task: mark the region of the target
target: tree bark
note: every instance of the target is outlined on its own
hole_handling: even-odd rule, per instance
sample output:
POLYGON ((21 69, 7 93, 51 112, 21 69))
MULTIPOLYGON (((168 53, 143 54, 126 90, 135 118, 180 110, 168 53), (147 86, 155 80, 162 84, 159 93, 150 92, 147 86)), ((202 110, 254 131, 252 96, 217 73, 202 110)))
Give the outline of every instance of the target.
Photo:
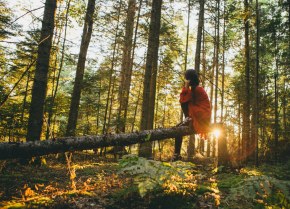
POLYGON ((188 135, 193 133, 188 127, 174 127, 172 128, 167 128, 151 130, 145 130, 143 131, 125 134, 126 133, 111 135, 99 135, 91 136, 73 137, 69 137, 57 138, 52 140, 38 141, 40 140, 23 143, 0 143, 0 160, 6 159, 19 158, 27 158, 35 156, 39 156, 69 151, 73 151, 93 149, 111 146, 125 146, 134 144, 139 143, 144 143, 149 141, 162 140, 179 136, 183 136, 188 135))
MULTIPOLYGON (((138 14, 137 17, 135 30, 134 35, 133 47, 132 56, 132 63, 131 67, 133 67, 133 62, 135 55, 135 51, 137 39, 137 35, 140 17, 142 4, 143 1, 141 0, 139 2, 138 14)), ((136 104, 136 105, 134 109, 134 114, 133 119, 131 125, 131 132, 135 131, 134 130, 135 124, 137 113, 139 101, 141 93, 141 88, 142 84, 140 81, 140 87, 138 93, 136 104)))
POLYGON ((250 148, 250 141, 251 143, 250 136, 250 59, 249 38, 249 5, 248 0, 244 0, 244 7, 246 16, 244 21, 245 29, 245 99, 243 107, 243 129, 242 133, 243 149, 243 154, 244 160, 248 160, 247 159, 250 153, 248 153, 250 148))
POLYGON ((216 11, 217 9, 216 28, 216 35, 215 40, 216 49, 215 54, 216 52, 215 59, 215 95, 214 112, 214 123, 217 123, 217 117, 218 99, 218 92, 219 88, 218 88, 219 70, 219 58, 220 38, 219 34, 220 22, 220 0, 217 0, 216 5, 217 3, 216 11))
POLYGON ((106 102, 104 119, 102 133, 104 134, 106 133, 108 128, 107 127, 107 118, 109 106, 110 101, 111 89, 113 77, 114 67, 115 67, 116 55, 117 48, 118 42, 117 44, 118 37, 120 20, 120 16, 121 10, 122 0, 120 0, 119 3, 117 19, 117 24, 115 34, 115 38, 113 47, 113 51, 111 64, 110 69, 110 75, 108 87, 106 102))
POLYGON ((226 22, 227 18, 226 9, 226 0, 224 0, 224 12, 223 17, 224 15, 223 22, 223 28, 222 49, 223 47, 222 56, 222 79, 221 83, 222 87, 221 91, 221 109, 220 122, 223 123, 224 117, 223 119, 224 111, 224 92, 225 73, 225 59, 226 41, 226 22))
POLYGON ((259 69, 260 65, 259 60, 260 40, 260 30, 259 7, 259 2, 260 1, 256 0, 256 56, 255 71, 254 76, 255 80, 254 85, 254 94, 253 117, 254 125, 253 129, 254 135, 253 133, 254 138, 255 148, 255 165, 258 166, 258 126, 259 120, 258 122, 259 114, 259 110, 258 106, 259 102, 259 96, 258 98, 259 92, 259 69))
MULTIPOLYGON (((187 69, 187 64, 188 50, 189 34, 190 20, 191 4, 191 0, 189 0, 188 3, 188 12, 187 16, 188 14, 187 25, 186 41, 185 55, 184 68, 185 72, 187 69)), ((183 115, 182 110, 181 112, 181 121, 183 117, 183 115)))
POLYGON ((38 50, 38 55, 36 63, 36 68, 34 77, 34 81, 32 91, 32 97, 30 109, 29 114, 28 128, 27 135, 27 140, 30 141, 39 140, 41 135, 43 123, 44 105, 46 96, 48 75, 49 68, 50 52, 52 45, 52 41, 54 26, 55 13, 57 5, 56 0, 46 0, 43 19, 42 23, 41 36, 39 45, 38 50))
MULTIPOLYGON (((150 27, 149 32, 148 48, 146 62, 145 76, 144 80, 143 97, 142 109, 141 126, 141 130, 151 129, 153 128, 155 104, 156 84, 157 71, 158 61, 159 37, 160 32, 162 0, 153 0, 152 6, 150 27)), ((140 146, 139 155, 145 157, 150 158, 152 155, 152 146, 150 142, 144 144, 140 146)))
MULTIPOLYGON (((187 24, 186 41, 185 52, 184 69, 184 73, 187 69, 188 55, 189 35, 190 22, 191 4, 191 0, 188 0, 188 11, 187 15, 188 15, 187 20, 187 24)), ((176 159, 178 159, 180 155, 182 143, 183 139, 181 138, 176 138, 175 141, 175 154, 176 159)), ((182 108, 180 108, 180 122, 184 121, 183 120, 183 116, 184 114, 182 108)), ((192 149, 190 142, 188 145, 188 149, 192 149)), ((189 154, 188 157, 189 159, 189 154)))
POLYGON ((121 69, 121 79, 119 89, 119 101, 120 103, 118 115, 117 132, 125 132, 128 105, 130 86, 131 85, 132 67, 133 62, 131 54, 133 42, 132 37, 133 39, 134 24, 135 12, 136 4, 136 0, 129 0, 127 15, 126 26, 126 30, 124 40, 123 53, 121 69))
POLYGON ((227 142, 225 132, 224 125, 221 123, 215 125, 219 128, 220 132, 220 134, 218 138, 218 166, 225 166, 229 165, 229 156, 227 146, 227 142))
POLYGON ((274 108, 275 116, 274 135, 274 157, 277 164, 278 160, 278 154, 279 156, 278 145, 279 137, 278 132, 279 126, 279 122, 278 101, 278 97, 279 93, 278 88, 278 77, 279 73, 278 70, 279 66, 278 64, 279 60, 278 56, 278 39, 277 34, 275 28, 274 31, 274 36, 275 54, 275 64, 274 83, 274 104, 275 104, 274 108))
POLYGON ((80 49, 75 80, 70 107, 68 122, 68 123, 66 131, 66 136, 74 136, 75 134, 77 123, 78 114, 79 106, 81 95, 83 79, 87 52, 91 37, 93 28, 93 17, 95 9, 95 0, 89 0, 87 7, 87 10, 84 24, 81 44, 80 49))
MULTIPOLYGON (((66 12, 64 30, 64 34, 62 46, 60 62, 59 64, 60 64, 56 78, 56 81, 55 88, 53 88, 52 93, 52 97, 50 106, 48 110, 48 120, 47 129, 53 130, 52 129, 50 126, 51 126, 52 117, 54 112, 53 110, 54 104, 55 106, 55 101, 58 89, 61 72, 63 67, 65 51, 66 38, 67 34, 68 17, 70 6, 71 0, 68 0, 66 7, 66 12)), ((48 135, 50 134, 47 134, 47 138, 48 140, 48 135)), ((54 134, 53 131, 52 132, 52 134, 54 134)), ((48 130, 47 131, 48 133, 48 130)))
POLYGON ((197 72, 198 74, 200 71, 200 65, 201 49, 201 45, 202 35, 204 24, 204 8, 205 0, 199 0, 200 7, 199 14, 198 30, 197 35, 196 49, 195 54, 195 69, 197 72))

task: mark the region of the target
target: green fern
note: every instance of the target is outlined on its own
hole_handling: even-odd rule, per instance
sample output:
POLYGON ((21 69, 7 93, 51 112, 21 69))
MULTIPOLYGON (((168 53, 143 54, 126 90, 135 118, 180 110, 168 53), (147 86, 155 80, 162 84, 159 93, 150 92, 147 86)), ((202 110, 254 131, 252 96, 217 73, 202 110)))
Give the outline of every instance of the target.
POLYGON ((144 158, 133 155, 125 155, 119 162, 120 169, 119 173, 130 175, 134 177, 134 181, 138 187, 140 196, 143 197, 149 192, 155 190, 172 191, 183 193, 190 189, 195 189, 195 184, 190 181, 186 181, 196 172, 194 169, 194 164, 179 161, 170 163, 151 160, 148 160, 144 158))
POLYGON ((276 204, 289 205, 290 199, 289 190, 290 192, 290 181, 279 180, 275 178, 264 175, 258 176, 251 176, 238 183, 235 187, 230 188, 230 194, 225 198, 226 202, 233 200, 242 199, 240 198, 250 201, 254 200, 254 202, 264 202, 262 203, 268 202, 268 204, 276 204), (277 194, 279 194, 279 201, 278 198, 277 194), (273 199, 276 195, 277 197, 273 199))

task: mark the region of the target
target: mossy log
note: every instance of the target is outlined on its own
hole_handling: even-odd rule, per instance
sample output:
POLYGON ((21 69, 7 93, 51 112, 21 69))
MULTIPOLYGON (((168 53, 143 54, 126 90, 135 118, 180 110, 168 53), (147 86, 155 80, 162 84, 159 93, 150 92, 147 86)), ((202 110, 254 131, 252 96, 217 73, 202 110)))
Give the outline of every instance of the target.
POLYGON ((77 151, 93 149, 112 146, 125 146, 139 143, 143 143, 149 141, 162 140, 175 137, 189 135, 193 133, 188 127, 182 126, 181 127, 165 128, 156 129, 130 133, 112 134, 98 135, 80 136, 72 137, 65 137, 52 139, 41 141, 38 140, 21 143, 0 143, 0 160, 18 158, 26 158, 45 155, 52 154, 60 153, 70 151, 77 151))

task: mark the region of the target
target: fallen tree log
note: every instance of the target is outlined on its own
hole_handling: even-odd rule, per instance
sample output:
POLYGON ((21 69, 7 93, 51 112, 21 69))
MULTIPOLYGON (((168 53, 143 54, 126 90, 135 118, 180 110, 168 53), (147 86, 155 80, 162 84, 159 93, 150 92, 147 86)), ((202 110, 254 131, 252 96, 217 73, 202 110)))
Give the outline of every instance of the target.
POLYGON ((181 127, 165 128, 129 133, 115 134, 97 135, 74 137, 65 137, 42 141, 33 141, 22 143, 0 143, 0 160, 18 158, 26 158, 45 155, 49 154, 53 154, 70 151, 76 151, 93 149, 112 146, 125 146, 139 143, 143 143, 149 141, 162 140, 170 138, 174 138, 178 136, 183 136, 188 135, 194 133, 188 127, 182 126, 181 127))

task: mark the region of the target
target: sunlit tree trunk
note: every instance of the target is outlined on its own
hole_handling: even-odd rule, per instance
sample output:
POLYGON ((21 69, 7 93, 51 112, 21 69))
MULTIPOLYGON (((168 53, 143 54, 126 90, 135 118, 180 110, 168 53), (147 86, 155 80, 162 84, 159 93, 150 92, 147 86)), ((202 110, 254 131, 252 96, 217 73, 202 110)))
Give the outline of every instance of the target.
POLYGON ((132 50, 134 26, 135 11, 136 5, 136 0, 129 0, 127 13, 126 28, 124 40, 123 53, 121 69, 121 79, 119 89, 119 101, 120 103, 118 115, 117 132, 125 132, 127 114, 129 95, 130 87, 131 83, 132 67, 133 62, 131 54, 132 54, 132 50))
POLYGON ((141 84, 142 86, 141 82, 140 84, 137 97, 136 102, 134 109, 134 113, 133 118, 131 125, 131 131, 132 133, 135 129, 135 126, 137 114, 140 100, 141 94, 141 84))
POLYGON ((157 88, 156 92, 157 90, 156 95, 155 109, 154 113, 155 111, 154 122, 154 129, 156 129, 158 124, 157 125, 158 121, 158 112, 159 104, 160 100, 161 100, 159 96, 160 94, 159 95, 160 91, 160 83, 157 82, 157 85, 156 90, 157 88))
MULTIPOLYGON (((158 62, 159 37, 160 32, 161 12, 162 0, 153 0, 152 4, 151 19, 149 31, 148 49, 147 52, 146 65, 144 81, 143 96, 142 110, 141 125, 141 130, 151 129, 153 128, 155 104, 156 82, 158 62)), ((139 155, 143 157, 152 158, 152 148, 151 141, 140 145, 139 155)))
POLYGON ((31 73, 29 70, 27 73, 27 79, 26 83, 25 92, 23 100, 21 115, 20 121, 23 127, 24 123, 23 125, 24 121, 24 118, 25 110, 27 106, 27 98, 29 85, 31 74, 31 73))
POLYGON ((240 164, 242 159, 241 158, 241 157, 243 153, 241 152, 243 151, 242 146, 242 142, 241 133, 242 135, 241 131, 242 133, 241 129, 242 125, 241 118, 241 105, 240 100, 239 98, 238 105, 238 160, 240 164))
MULTIPOLYGON (((131 67, 133 68, 133 62, 135 54, 136 43, 137 39, 137 35, 140 17, 142 2, 144 1, 140 0, 139 3, 138 13, 137 17, 135 30, 134 35, 133 47, 132 52, 132 63, 131 67)), ((131 125, 131 132, 133 132, 135 127, 135 124, 139 102, 141 94, 141 87, 142 83, 140 81, 140 87, 138 91, 138 97, 137 95, 136 105, 134 111, 133 119, 131 125)))
POLYGON ((66 131, 66 136, 74 136, 75 134, 77 122, 79 106, 81 95, 85 65, 88 48, 90 41, 92 33, 93 27, 93 19, 95 8, 95 0, 89 0, 88 2, 83 31, 81 43, 79 56, 77 66, 76 74, 75 79, 70 107, 69 114, 68 123, 66 131))
POLYGON ((111 62, 110 72, 109 77, 110 75, 109 81, 107 95, 105 110, 103 126, 102 132, 103 134, 107 132, 107 118, 109 106, 110 101, 111 89, 113 77, 113 74, 116 60, 117 42, 119 30, 121 5, 122 5, 122 0, 119 1, 118 13, 117 20, 117 24, 115 34, 115 39, 113 47, 112 61, 111 62))
MULTIPOLYGON (((56 84, 56 80, 57 76, 56 75, 58 63, 59 48, 60 40, 61 40, 62 28, 58 26, 62 25, 61 24, 60 22, 61 22, 59 17, 56 17, 55 26, 56 24, 55 31, 55 36, 53 40, 52 46, 54 46, 54 50, 51 51, 51 63, 52 63, 53 60, 53 64, 49 64, 52 70, 50 71, 52 71, 49 75, 48 80, 51 79, 51 81, 47 81, 51 83, 50 91, 50 97, 49 101, 47 101, 45 105, 47 110, 46 114, 45 115, 45 120, 44 120, 46 127, 46 140, 53 137, 51 129, 51 120, 53 108, 52 104, 52 100, 55 86, 56 84), (47 115, 47 119, 46 117, 47 115)), ((55 13, 58 13, 59 15, 61 6, 57 9, 59 10, 55 13)))
POLYGON ((215 54, 216 52, 215 59, 215 95, 214 112, 214 123, 217 123, 217 118, 218 100, 218 90, 219 83, 218 85, 219 73, 219 58, 220 38, 219 34, 220 22, 220 0, 217 0, 216 11, 217 9, 216 27, 216 32, 215 43, 216 47, 215 54))
POLYGON ((203 26, 203 30, 202 37, 203 35, 202 44, 202 74, 201 72, 202 77, 201 75, 202 86, 205 86, 206 74, 206 54, 205 41, 206 43, 205 38, 205 30, 203 26))
MULTIPOLYGON (((289 79, 288 82, 286 80, 286 78, 284 78, 284 88, 285 96, 283 99, 283 118, 284 132, 283 136, 285 141, 287 140, 287 136, 289 136, 289 117, 286 116, 289 115, 290 108, 287 108, 288 100, 289 102, 289 97, 286 98, 287 93, 289 93, 289 88, 287 91, 287 83, 289 84, 289 79), (287 119, 288 117, 288 121, 287 119)), ((286 62, 288 63, 288 67, 290 64, 290 3, 288 0, 288 50, 286 62)), ((287 71, 288 73, 289 71, 289 66, 288 69, 286 66, 285 71, 285 75, 287 71)))
MULTIPOLYGON (((188 0, 188 4, 187 21, 187 27, 186 36, 186 40, 184 63, 184 73, 187 69, 188 55, 189 35, 190 22, 191 4, 191 0, 188 0)), ((176 155, 180 155, 180 152, 182 144, 182 137, 178 137, 180 138, 175 138, 175 145, 174 150, 175 148, 175 153, 176 155)), ((183 112, 181 107, 180 110, 180 121, 183 121, 183 112)), ((188 144, 188 147, 190 150, 189 146, 188 144)))
POLYGON ((266 146, 266 129, 265 125, 266 111, 264 111, 266 108, 267 101, 266 100, 266 87, 267 87, 265 84, 262 92, 262 96, 263 100, 261 100, 262 106, 261 110, 262 109, 263 110, 260 116, 260 126, 262 127, 261 134, 261 144, 260 148, 263 153, 264 158, 265 156, 264 157, 265 151, 264 153, 266 146))
POLYGON ((257 167, 258 165, 258 150, 259 152, 258 145, 258 134, 259 114, 259 110, 258 106, 259 102, 259 60, 260 40, 260 32, 259 9, 259 2, 260 1, 256 0, 256 46, 256 61, 255 65, 254 82, 254 98, 253 113, 253 117, 254 125, 253 129, 254 135, 253 133, 254 138, 255 150, 255 163, 257 167))
MULTIPOLYGON (((290 99, 286 97, 287 93, 287 91, 290 91, 286 89, 288 88, 287 87, 286 78, 284 78, 284 82, 283 86, 284 96, 282 99, 283 113, 283 129, 284 127, 283 136, 283 140, 286 141, 287 139, 287 130, 288 132, 287 123, 287 100, 288 100, 290 99)), ((290 61, 287 62, 290 63, 290 61)), ((288 110, 289 112, 289 107, 288 110)))
POLYGON ((278 137, 279 121, 278 104, 278 83, 277 85, 278 79, 278 67, 279 69, 278 62, 279 62, 278 57, 278 50, 277 35, 275 30, 274 33, 274 37, 275 55, 275 65, 274 82, 274 95, 275 105, 274 109, 275 113, 275 117, 274 134, 274 156, 276 163, 278 160, 278 137))
POLYGON ((50 53, 52 45, 52 41, 54 26, 55 13, 57 5, 56 0, 46 0, 43 19, 42 24, 41 35, 38 50, 38 55, 36 63, 36 68, 34 77, 34 81, 32 91, 32 97, 30 109, 29 114, 28 129, 27 136, 27 140, 30 141, 40 140, 42 130, 44 109, 44 105, 46 96, 48 75, 49 67, 50 53))
MULTIPOLYGON (((200 7, 199 10, 199 18, 197 36, 196 46, 195 57, 195 69, 199 74, 200 70, 200 64, 201 50, 202 36, 204 21, 204 8, 205 0, 199 0, 200 7)), ((187 153, 188 151, 188 157, 189 159, 192 158, 195 152, 195 135, 191 135, 189 141, 188 148, 187 153)), ((201 140, 203 140, 202 138, 201 140)))
MULTIPOLYGON (((106 132, 107 131, 110 129, 111 123, 111 119, 113 114, 112 107, 113 109, 114 95, 116 94, 114 94, 116 82, 116 76, 117 75, 113 75, 112 82, 111 92, 109 102, 108 123, 106 132)), ((117 49, 117 55, 118 53, 119 49, 118 51, 117 49)), ((112 73, 114 74, 114 72, 112 73)))
POLYGON ((226 42, 226 23, 227 19, 226 8, 226 0, 224 0, 224 7, 223 12, 224 10, 223 26, 223 30, 222 47, 222 75, 221 86, 222 84, 221 91, 221 110, 220 119, 221 123, 223 123, 224 107, 224 91, 225 73, 225 60, 226 42))
POLYGON ((195 60, 195 69, 199 74, 200 70, 200 66, 201 48, 202 34, 204 26, 204 8, 205 0, 199 0, 200 7, 199 12, 199 20, 198 24, 197 39, 196 43, 195 60))
POLYGON ((96 127, 97 125, 96 130, 96 134, 100 133, 99 132, 100 122, 100 112, 101 96, 102 80, 102 78, 99 83, 99 91, 97 92, 98 94, 98 98, 97 96, 98 102, 97 110, 96 121, 96 127))
MULTIPOLYGON (((65 51, 66 37, 67 33, 68 17, 70 6, 70 4, 71 0, 68 0, 66 7, 66 12, 64 28, 64 34, 62 46, 61 53, 60 64, 56 78, 56 81, 55 88, 52 89, 52 97, 49 109, 48 110, 48 116, 47 133, 46 137, 48 140, 49 134, 49 129, 51 130, 53 130, 54 129, 50 128, 51 124, 51 120, 53 115, 53 108, 55 104, 55 101, 58 89, 60 77, 61 72, 63 67, 65 51)), ((53 132, 54 131, 52 131, 52 135, 54 135, 53 132)))
MULTIPOLYGON (((214 43, 213 63, 212 68, 210 70, 210 95, 211 107, 213 107, 213 102, 214 84, 213 79, 214 81, 214 76, 215 62, 215 58, 216 52, 215 54, 216 49, 216 45, 214 43)), ((212 146, 212 155, 215 155, 213 154, 215 151, 215 141, 213 138, 211 142, 210 141, 208 142, 207 151, 207 156, 210 156, 211 152, 211 144, 212 146)))
MULTIPOLYGON (((185 54, 184 67, 184 71, 186 71, 187 70, 188 50, 189 35, 190 21, 191 5, 191 0, 188 0, 188 5, 187 20, 187 26, 186 39, 185 54)), ((183 114, 181 109, 181 119, 182 121, 183 114)))
MULTIPOLYGON (((188 17, 187 28, 186 43, 185 60, 185 72, 187 69, 187 63, 188 51, 189 33, 190 22, 191 4, 191 0, 189 0, 188 5, 188 17)), ((189 142, 187 148, 187 158, 189 159, 193 157, 195 152, 195 135, 191 135, 189 138, 189 142)), ((176 140, 175 145, 175 150, 180 150, 182 145, 182 138, 178 139, 174 139, 176 140)), ((182 109, 181 111, 181 120, 182 122, 183 114, 182 109)))
POLYGON ((245 90, 244 94, 245 96, 245 100, 243 106, 243 135, 242 139, 243 143, 243 157, 246 161, 250 153, 249 152, 251 139, 250 138, 250 59, 249 38, 249 5, 248 0, 244 0, 245 20, 244 18, 245 34, 245 90))
MULTIPOLYGON (((206 77, 206 56, 205 39, 205 31, 203 27, 203 34, 202 51, 202 85, 205 86, 206 82, 205 83, 206 77)), ((206 141, 206 156, 209 157, 210 155, 210 142, 212 140, 208 137, 206 141)))

